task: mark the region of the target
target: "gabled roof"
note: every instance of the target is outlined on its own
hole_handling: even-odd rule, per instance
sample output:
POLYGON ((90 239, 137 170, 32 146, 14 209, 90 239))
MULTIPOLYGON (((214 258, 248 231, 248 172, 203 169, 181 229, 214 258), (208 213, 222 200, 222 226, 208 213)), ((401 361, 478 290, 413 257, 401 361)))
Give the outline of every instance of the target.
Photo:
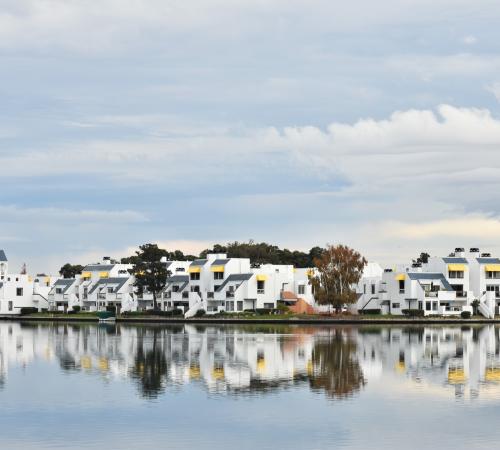
POLYGON ((218 266, 227 264, 230 260, 231 259, 216 259, 212 264, 212 266, 218 266))
POLYGON ((251 273, 248 273, 244 274, 235 274, 229 275, 219 287, 216 292, 221 292, 223 289, 228 283, 235 282, 243 283, 244 281, 248 281, 255 274, 251 273))
POLYGON ((121 287, 126 283, 129 278, 127 277, 115 277, 111 278, 105 278, 101 279, 96 283, 93 286, 89 292, 90 294, 94 292, 99 286, 104 286, 111 285, 115 288, 115 292, 118 292, 121 287))
POLYGON ((443 259, 445 263, 450 264, 455 263, 464 264, 468 264, 468 262, 466 258, 460 257, 444 257, 443 259))
POLYGON ((201 266, 205 265, 208 260, 206 259, 198 259, 191 262, 190 266, 201 266))
POLYGON ((8 261, 6 256, 4 250, 0 249, 0 262, 6 262, 8 261))
POLYGON ((106 271, 110 271, 116 265, 92 264, 84 267, 83 271, 91 272, 106 271))
POLYGON ((481 264, 500 264, 500 260, 499 258, 489 257, 479 257, 481 258, 477 258, 478 263, 481 264))
POLYGON ((439 273, 414 272, 407 273, 408 277, 412 280, 424 281, 428 280, 433 281, 440 281, 444 289, 448 291, 453 291, 453 289, 449 283, 446 279, 443 274, 439 273))

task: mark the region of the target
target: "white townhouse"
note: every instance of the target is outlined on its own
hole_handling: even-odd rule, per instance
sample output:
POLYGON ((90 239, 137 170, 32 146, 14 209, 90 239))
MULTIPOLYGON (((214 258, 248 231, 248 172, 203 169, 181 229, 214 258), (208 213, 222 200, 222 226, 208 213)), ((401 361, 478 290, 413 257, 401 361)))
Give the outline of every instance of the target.
POLYGON ((374 265, 369 263, 356 289, 358 300, 354 309, 361 313, 371 310, 379 310, 383 314, 403 314, 404 309, 422 309, 425 315, 457 315, 464 311, 471 312, 474 300, 479 301, 479 312, 486 317, 491 318, 500 311, 500 260, 489 253, 480 253, 479 248, 471 248, 468 252, 459 247, 447 257, 430 257, 426 263, 417 263, 386 270, 382 273, 373 270, 374 265))
POLYGON ((185 274, 177 272, 168 279, 163 295, 163 305, 164 309, 177 308, 182 308, 188 317, 195 315, 197 311, 202 309, 211 314, 221 312, 239 312, 263 308, 276 308, 278 301, 286 300, 290 303, 295 302, 299 297, 313 305, 314 300, 308 282, 307 269, 296 269, 289 265, 262 265, 257 268, 252 267, 249 258, 228 258, 226 254, 208 254, 205 259, 198 259, 190 262, 185 274))
POLYGON ((40 310, 48 308, 48 294, 54 281, 52 277, 41 274, 34 277, 25 273, 10 273, 9 270, 8 260, 4 251, 0 249, 0 315, 20 314, 22 308, 36 308, 40 310))
POLYGON ((115 307, 118 311, 125 310, 135 310, 137 306, 137 300, 133 288, 133 279, 128 271, 132 266, 128 264, 120 264, 105 256, 101 262, 85 266, 81 274, 75 278, 57 280, 48 294, 48 298, 51 310, 67 311, 72 309, 76 306, 85 311, 105 310, 110 307, 115 307))

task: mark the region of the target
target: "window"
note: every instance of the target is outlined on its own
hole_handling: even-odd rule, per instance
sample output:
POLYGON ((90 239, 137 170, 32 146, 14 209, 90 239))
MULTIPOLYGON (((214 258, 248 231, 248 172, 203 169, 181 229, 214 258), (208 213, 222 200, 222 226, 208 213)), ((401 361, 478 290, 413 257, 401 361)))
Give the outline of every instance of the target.
POLYGON ((8 311, 12 311, 13 309, 13 303, 14 302, 10 301, 8 303, 8 311))
POLYGON ((222 280, 224 277, 224 272, 214 272, 214 280, 222 280))
POLYGON ((62 288, 56 288, 56 294, 62 294, 62 288))
POLYGON ((437 302, 432 302, 432 309, 433 311, 437 311, 438 307, 438 306, 437 302))
POLYGON ((423 309, 423 303, 424 302, 420 301, 418 303, 418 309, 421 310, 423 309))
POLYGON ((264 308, 268 309, 272 309, 274 308, 274 304, 272 303, 264 303, 264 308))
POLYGON ((16 296, 20 297, 23 296, 23 288, 18 288, 20 287, 16 288, 16 296))
POLYGON ((464 271, 449 271, 449 278, 454 278, 463 279, 464 277, 464 271))
POLYGON ((107 290, 108 293, 112 293, 114 292, 114 288, 112 287, 108 287, 107 290))
POLYGON ((363 293, 366 294, 366 284, 364 284, 363 287, 363 293))
POLYGON ((191 292, 200 292, 200 286, 191 286, 191 292))
POLYGON ((226 311, 234 311, 234 301, 226 301, 226 311))
POLYGON ((243 301, 238 301, 237 304, 237 309, 238 311, 242 311, 243 309, 243 301))
POLYGON ((195 281, 200 280, 200 273, 191 273, 190 275, 190 279, 191 281, 195 281))
POLYGON ((377 285, 373 284, 371 286, 371 293, 372 295, 375 294, 376 286, 377 285))
POLYGON ((431 302, 427 301, 429 302, 426 302, 426 311, 431 311, 431 302))
POLYGON ((300 295, 304 295, 305 293, 305 285, 299 285, 298 288, 298 294, 300 295))
POLYGON ((264 294, 265 290, 265 281, 259 280, 257 282, 257 293, 260 294, 264 294))
POLYGON ((405 280, 399 280, 399 293, 404 293, 405 291, 405 280))
POLYGON ((499 279, 500 277, 500 272, 496 271, 487 271, 486 274, 486 278, 489 279, 499 279))
POLYGON ((487 285, 486 287, 486 291, 493 292, 495 292, 495 296, 498 297, 500 297, 500 285, 487 285))
POLYGON ((400 303, 392 303, 392 308, 397 309, 401 308, 400 307, 400 303))
POLYGON ((179 287, 178 285, 174 285, 172 288, 172 292, 179 292, 179 287))

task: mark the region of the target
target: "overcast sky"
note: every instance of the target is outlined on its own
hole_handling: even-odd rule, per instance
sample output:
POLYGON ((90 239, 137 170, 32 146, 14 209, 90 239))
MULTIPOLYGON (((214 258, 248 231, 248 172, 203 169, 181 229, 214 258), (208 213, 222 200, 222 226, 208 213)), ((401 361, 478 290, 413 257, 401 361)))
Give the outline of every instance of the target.
POLYGON ((143 242, 155 242, 194 253, 216 242, 255 239, 304 250, 327 243, 346 243, 385 265, 401 262, 425 249, 432 254, 447 253, 456 246, 477 246, 500 254, 500 3, 496 0, 189 0, 0 0, 0 248, 4 248, 16 271, 24 261, 32 272, 55 270, 65 262, 88 263, 103 255, 121 257, 143 242))

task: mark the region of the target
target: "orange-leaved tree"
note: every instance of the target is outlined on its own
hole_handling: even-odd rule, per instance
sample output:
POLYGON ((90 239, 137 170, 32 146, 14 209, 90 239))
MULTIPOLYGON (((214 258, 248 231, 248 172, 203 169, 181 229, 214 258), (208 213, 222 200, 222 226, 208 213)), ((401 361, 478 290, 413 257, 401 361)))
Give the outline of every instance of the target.
POLYGON ((313 290, 316 301, 320 304, 333 306, 339 312, 344 304, 350 304, 355 302, 357 298, 355 290, 355 286, 359 281, 367 261, 360 253, 344 245, 336 245, 338 246, 327 245, 321 256, 314 259, 314 262, 316 270, 310 275, 309 280, 313 290))

